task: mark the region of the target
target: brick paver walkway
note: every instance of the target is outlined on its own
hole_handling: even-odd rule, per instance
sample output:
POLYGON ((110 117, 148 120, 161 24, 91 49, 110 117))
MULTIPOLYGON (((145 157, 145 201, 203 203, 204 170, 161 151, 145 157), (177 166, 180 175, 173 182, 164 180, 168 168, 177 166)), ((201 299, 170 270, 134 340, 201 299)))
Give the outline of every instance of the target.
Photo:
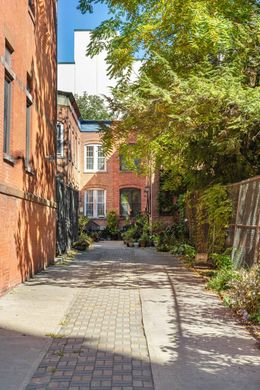
POLYGON ((92 389, 99 390, 154 390, 153 382, 146 340, 142 322, 142 312, 137 279, 131 280, 131 275, 120 281, 120 285, 114 286, 116 272, 120 266, 120 260, 124 265, 125 249, 116 248, 107 252, 95 251, 89 254, 89 263, 85 264, 85 275, 82 279, 85 288, 81 288, 65 318, 58 334, 49 335, 53 337, 52 343, 26 389, 31 390, 39 389, 82 390, 92 389), (100 267, 106 274, 106 278, 95 285, 95 276, 100 267), (127 282, 137 284, 135 289, 125 288, 127 282), (104 287, 98 287, 100 282, 104 282, 104 287), (108 260, 113 256, 113 262, 108 260))
POLYGON ((110 242, 100 242, 94 249, 80 255, 69 265, 51 267, 30 281, 25 288, 35 290, 45 287, 57 292, 49 297, 51 311, 51 302, 59 299, 55 294, 61 294, 68 289, 73 289, 73 300, 57 334, 52 334, 51 343, 25 390, 47 389, 74 390, 195 390, 256 390, 260 389, 259 371, 260 363, 259 351, 255 341, 223 305, 216 295, 205 289, 204 283, 191 271, 182 266, 172 255, 158 252, 151 248, 144 249, 124 247, 122 243, 110 242))

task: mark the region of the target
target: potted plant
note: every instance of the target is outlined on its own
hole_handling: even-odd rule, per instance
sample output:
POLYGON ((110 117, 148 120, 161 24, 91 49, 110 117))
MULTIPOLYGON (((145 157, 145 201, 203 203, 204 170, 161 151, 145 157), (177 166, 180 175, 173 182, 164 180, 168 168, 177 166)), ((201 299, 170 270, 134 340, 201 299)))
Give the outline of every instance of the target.
POLYGON ((107 224, 106 228, 107 232, 107 238, 111 240, 116 240, 119 238, 120 234, 120 232, 118 226, 119 219, 117 213, 114 211, 112 210, 108 212, 107 217, 107 224))
POLYGON ((127 244, 128 247, 134 247, 134 239, 133 238, 129 238, 127 244))
POLYGON ((148 243, 149 239, 149 237, 147 233, 145 232, 144 231, 139 240, 139 246, 142 247, 146 247, 148 243))

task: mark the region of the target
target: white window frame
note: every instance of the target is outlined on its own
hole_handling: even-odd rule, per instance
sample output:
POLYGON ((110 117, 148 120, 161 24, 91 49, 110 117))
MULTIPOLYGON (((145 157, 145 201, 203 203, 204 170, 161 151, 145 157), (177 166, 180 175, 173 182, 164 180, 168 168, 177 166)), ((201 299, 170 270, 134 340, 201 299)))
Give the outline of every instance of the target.
POLYGON ((107 218, 106 217, 106 190, 105 190, 101 188, 91 188, 84 191, 84 215, 87 216, 87 212, 86 211, 87 209, 86 204, 87 192, 89 191, 93 191, 93 216, 88 216, 88 218, 93 219, 107 218), (103 191, 104 195, 104 215, 98 215, 98 191, 103 191))
POLYGON ((78 155, 77 160, 78 158, 78 164, 77 166, 79 172, 81 169, 81 159, 80 161, 81 157, 81 147, 80 140, 78 139, 77 143, 78 141, 77 147, 78 155))
MULTIPOLYGON (((56 128, 58 128, 58 125, 61 126, 61 135, 60 139, 61 145, 61 151, 59 154, 57 149, 57 157, 59 158, 63 158, 64 156, 64 126, 62 122, 57 122, 56 128)), ((56 132, 56 137, 57 135, 57 130, 56 132)))
POLYGON ((99 161, 98 152, 99 148, 100 148, 103 146, 99 144, 87 144, 85 145, 84 146, 84 172, 105 172, 106 170, 106 157, 101 157, 104 158, 104 169, 98 169, 98 159, 99 161), (87 169, 87 147, 93 147, 93 156, 94 162, 93 169, 87 169))

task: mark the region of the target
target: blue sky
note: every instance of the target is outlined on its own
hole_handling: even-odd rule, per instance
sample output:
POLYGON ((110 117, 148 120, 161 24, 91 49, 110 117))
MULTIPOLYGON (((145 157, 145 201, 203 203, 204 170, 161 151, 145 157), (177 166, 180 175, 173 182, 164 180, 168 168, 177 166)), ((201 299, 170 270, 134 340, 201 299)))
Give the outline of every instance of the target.
POLYGON ((94 13, 82 15, 80 11, 76 9, 78 4, 78 0, 58 0, 58 62, 70 62, 74 60, 73 55, 74 46, 73 43, 73 33, 74 29, 92 29, 99 25, 101 21, 105 20, 108 16, 107 7, 104 5, 99 4, 94 6, 94 13))

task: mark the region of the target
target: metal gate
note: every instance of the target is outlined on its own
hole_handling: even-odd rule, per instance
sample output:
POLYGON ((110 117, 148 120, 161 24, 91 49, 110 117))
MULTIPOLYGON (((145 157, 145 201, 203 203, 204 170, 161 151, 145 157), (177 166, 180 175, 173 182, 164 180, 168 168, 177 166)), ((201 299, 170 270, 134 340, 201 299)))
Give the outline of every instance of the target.
POLYGON ((70 249, 73 242, 77 240, 78 236, 78 222, 79 200, 79 192, 72 188, 68 186, 66 186, 61 178, 56 178, 56 188, 57 210, 57 242, 56 246, 57 254, 61 254, 66 252, 70 249))

